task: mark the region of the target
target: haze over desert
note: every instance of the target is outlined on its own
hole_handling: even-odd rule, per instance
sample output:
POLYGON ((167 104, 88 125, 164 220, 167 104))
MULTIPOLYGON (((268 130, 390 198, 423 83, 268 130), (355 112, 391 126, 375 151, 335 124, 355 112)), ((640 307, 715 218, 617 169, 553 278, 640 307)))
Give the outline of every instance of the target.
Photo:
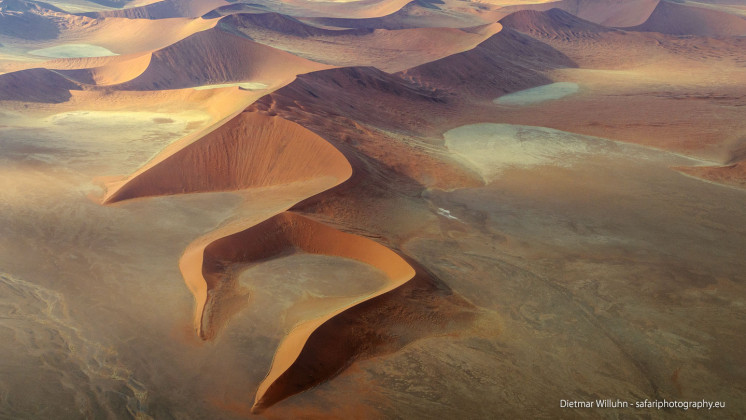
POLYGON ((743 418, 746 414, 746 75, 746 3, 742 0, 336 0, 0 0, 0 419, 256 419, 743 418))

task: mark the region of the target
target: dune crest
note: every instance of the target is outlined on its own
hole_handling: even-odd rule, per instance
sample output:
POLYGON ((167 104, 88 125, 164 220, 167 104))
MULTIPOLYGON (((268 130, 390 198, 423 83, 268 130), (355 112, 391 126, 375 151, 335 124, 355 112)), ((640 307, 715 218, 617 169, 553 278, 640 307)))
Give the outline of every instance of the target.
POLYGON ((660 1, 647 20, 641 24, 628 29, 646 32, 657 32, 672 35, 695 35, 712 37, 735 36, 746 35, 746 18, 721 11, 685 4, 679 4, 668 1, 660 1))
MULTIPOLYGON (((392 291, 415 277, 415 269, 395 252, 370 239, 343 232, 295 213, 284 211, 257 224, 253 221, 236 222, 196 240, 185 251, 179 263, 184 280, 195 298, 195 329, 202 340, 213 339, 233 310, 221 307, 235 297, 235 272, 230 268, 236 264, 258 262, 294 250, 308 253, 349 258, 368 264, 383 271, 388 279, 384 287, 353 303, 313 319, 302 321, 284 338, 277 350, 267 376, 259 386, 252 411, 257 412, 306 388, 297 384, 297 370, 304 371, 317 360, 311 355, 300 361, 311 336, 328 321, 359 304, 392 291)), ((350 178, 353 170, 347 159, 328 142, 303 127, 278 117, 272 117, 253 112, 243 112, 213 132, 162 159, 148 169, 139 173, 107 194, 104 203, 110 203, 140 197, 186 193, 233 190, 314 181, 305 196, 298 197, 296 202, 340 184, 350 178)), ((352 356, 340 353, 338 364, 343 364, 352 356)), ((318 375, 323 380, 337 371, 329 371, 318 375)))

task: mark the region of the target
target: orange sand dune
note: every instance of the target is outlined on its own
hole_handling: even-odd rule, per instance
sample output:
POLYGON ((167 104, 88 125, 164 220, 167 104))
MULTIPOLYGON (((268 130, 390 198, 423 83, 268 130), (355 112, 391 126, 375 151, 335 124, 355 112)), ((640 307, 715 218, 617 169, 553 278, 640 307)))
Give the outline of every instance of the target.
POLYGON ((225 191, 280 184, 328 176, 344 180, 351 176, 351 169, 344 156, 322 138, 296 124, 280 118, 265 117, 256 113, 244 112, 208 135, 161 160, 157 164, 136 174, 117 189, 107 192, 104 202, 109 203, 140 197, 211 191, 225 191))
POLYGON ((454 55, 404 71, 400 74, 406 78, 424 86, 457 92, 461 95, 465 95, 483 99, 494 98, 503 94, 551 82, 549 78, 539 72, 564 67, 575 67, 574 62, 560 52, 545 44, 511 29, 504 28, 501 32, 494 35, 471 50, 454 55))
MULTIPOLYGON (((220 239, 205 247, 203 271, 207 286, 207 296, 219 285, 213 276, 223 271, 226 263, 250 262, 269 258, 290 249, 298 249, 308 253, 338 256, 354 259, 381 269, 387 276, 390 282, 364 300, 372 299, 398 287, 414 277, 415 271, 411 266, 394 252, 372 240, 355 235, 342 232, 294 213, 285 212, 248 229, 220 239)), ((269 372, 257 391, 254 408, 257 412, 299 390, 290 389, 284 381, 277 381, 284 376, 289 376, 302 353, 310 336, 326 322, 355 305, 354 304, 312 320, 308 320, 294 327, 281 343, 275 355, 269 372)))
POLYGON ((131 19, 162 19, 180 17, 194 18, 199 17, 217 8, 229 4, 223 0, 164 0, 137 7, 105 11, 84 13, 82 15, 95 18, 117 17, 131 19))
POLYGON ((139 77, 116 87, 125 90, 160 90, 236 82, 255 81, 269 85, 289 82, 298 74, 327 67, 229 33, 213 28, 193 35, 168 47, 153 53, 147 69, 139 77))
POLYGON ((340 17, 317 17, 303 19, 310 22, 331 27, 365 29, 386 29, 391 30, 428 27, 440 27, 461 28, 494 22, 493 16, 483 16, 470 10, 460 13, 450 9, 444 10, 438 9, 439 2, 412 1, 393 13, 384 16, 368 18, 353 18, 348 16, 340 17))
POLYGON ((259 111, 285 116, 288 111, 293 113, 293 120, 318 133, 341 150, 356 169, 354 179, 338 188, 351 188, 357 177, 379 177, 375 162, 385 162, 395 172, 425 185, 448 189, 466 185, 476 185, 480 183, 474 176, 459 169, 445 153, 439 154, 429 140, 417 138, 421 134, 437 137, 444 131, 443 123, 458 114, 459 102, 446 92, 424 88, 406 80, 371 67, 351 67, 319 71, 298 76, 292 83, 265 96, 250 107, 259 111), (336 98, 332 102, 325 98, 336 98))
POLYGON ((373 66, 388 72, 396 72, 445 57, 472 48, 500 30, 500 24, 487 25, 463 30, 449 28, 422 28, 398 30, 370 30, 362 29, 340 30, 331 30, 315 27, 286 16, 275 14, 236 14, 221 19, 220 27, 246 36, 253 40, 323 63, 339 66, 373 66))
POLYGON ((304 0, 290 0, 285 3, 298 8, 298 15, 307 16, 350 17, 355 18, 373 18, 391 14, 399 10, 412 0, 367 0, 330 2, 308 2, 304 0))
POLYGON ((674 35, 694 35, 715 37, 724 36, 733 36, 746 35, 746 18, 715 10, 666 1, 661 1, 647 20, 643 23, 629 29, 647 32, 657 32, 674 35))
POLYGON ((58 70, 59 73, 67 77, 80 83, 99 85, 109 85, 120 84, 134 79, 144 73, 151 61, 151 54, 144 54, 144 55, 118 60, 110 60, 113 62, 104 66, 72 70, 58 70))
POLYGON ((700 178, 709 181, 741 188, 746 188, 746 161, 741 161, 725 166, 708 166, 686 167, 677 167, 675 169, 685 174, 700 178))
POLYGON ((660 0, 561 0, 559 1, 536 4, 532 4, 508 6, 500 9, 504 16, 520 10, 527 10, 546 11, 554 8, 558 8, 586 20, 609 27, 628 27, 642 24, 651 14, 660 0))

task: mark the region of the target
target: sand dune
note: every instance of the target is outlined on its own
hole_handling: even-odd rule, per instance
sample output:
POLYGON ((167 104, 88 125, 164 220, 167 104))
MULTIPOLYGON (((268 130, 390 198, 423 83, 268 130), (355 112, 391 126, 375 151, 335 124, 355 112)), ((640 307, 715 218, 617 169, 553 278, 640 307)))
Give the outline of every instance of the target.
POLYGON ((294 123, 278 118, 265 117, 255 113, 244 112, 208 135, 161 160, 155 165, 133 176, 120 187, 107 193, 104 202, 109 203, 140 197, 212 191, 225 191, 287 183, 328 176, 344 180, 350 177, 351 168, 342 154, 320 137, 294 123))
POLYGON ((552 82, 541 71, 565 67, 575 67, 573 61, 563 54, 549 46, 505 27, 501 32, 494 35, 473 49, 404 71, 402 76, 424 86, 452 90, 457 86, 459 94, 480 98, 494 98, 499 95, 552 82), (525 53, 531 51, 530 55, 525 53))
POLYGON ((558 8, 554 8, 544 12, 532 10, 526 10, 517 12, 507 16, 499 21, 501 24, 520 32, 550 39, 574 39, 592 37, 596 34, 613 31, 613 29, 584 20, 558 8))
POLYGON ((161 19, 181 17, 196 18, 201 16, 217 8, 229 4, 223 0, 164 0, 141 6, 122 9, 83 13, 81 15, 98 19, 103 18, 114 17, 132 19, 161 19))
MULTIPOLYGON (((208 245, 204 251, 203 271, 207 287, 205 295, 209 301, 214 289, 220 287, 222 276, 226 264, 257 261, 273 257, 290 249, 295 249, 316 254, 331 255, 354 259, 371 265, 384 271, 389 279, 388 284, 364 299, 368 300, 394 289, 414 277, 415 270, 393 251, 371 240, 342 232, 294 213, 286 212, 245 230, 222 238, 208 245)), ((300 359, 311 335, 325 323, 337 315, 349 309, 348 306, 318 318, 305 321, 295 326, 284 339, 277 350, 270 370, 257 392, 254 408, 258 411, 301 390, 288 383, 288 378, 292 378, 294 369, 307 368, 300 359)), ((209 332, 202 331, 203 336, 208 337, 209 332)))
POLYGON ((746 188, 746 161, 741 161, 729 165, 721 166, 707 166, 685 167, 677 167, 676 170, 688 175, 703 179, 708 181, 741 188, 746 188))
POLYGON ((646 22, 628 29, 647 32, 656 32, 674 35, 694 35, 714 37, 746 35, 746 18, 720 11, 687 4, 680 4, 661 0, 646 22))
POLYGON ((319 62, 337 66, 373 66, 388 72, 396 72, 445 57, 452 54, 473 48, 487 38, 500 30, 500 25, 494 24, 461 30, 450 28, 423 28, 396 30, 378 30, 362 29, 332 30, 315 27, 287 16, 276 14, 237 14, 221 19, 219 26, 227 31, 241 34, 251 39, 298 55, 319 62))
POLYGON ((438 8, 439 2, 411 1, 395 12, 384 16, 368 18, 332 17, 323 17, 307 18, 306 20, 318 24, 333 27, 363 29, 386 29, 391 30, 430 27, 439 27, 462 28, 492 22, 493 20, 487 17, 476 16, 468 13, 455 13, 451 11, 443 11, 438 8))
POLYGON ((585 20, 609 27, 627 27, 639 25, 646 21, 656 7, 660 0, 561 0, 557 1, 535 4, 525 4, 508 6, 500 9, 505 15, 522 10, 546 11, 554 8, 558 8, 585 20))
POLYGON ((80 83, 96 85, 111 85, 120 84, 134 79, 144 73, 150 64, 151 58, 151 54, 146 54, 132 58, 127 58, 113 62, 104 66, 71 70, 56 70, 61 74, 80 83))
POLYGON ((169 89, 238 82, 254 81, 268 84, 285 83, 291 80, 298 74, 327 67, 214 28, 193 35, 168 47, 153 53, 147 69, 138 77, 126 83, 117 86, 118 89, 133 90, 169 89))
POLYGON ((437 153, 437 147, 427 139, 417 138, 422 133, 437 137, 443 130, 443 122, 457 115, 458 101, 444 91, 434 91, 371 67, 355 67, 325 70, 302 75, 288 85, 260 99, 251 108, 272 114, 280 113, 320 133, 346 154, 349 159, 357 159, 355 177, 381 177, 377 162, 386 162, 395 172, 429 186, 452 188, 457 185, 474 185, 477 181, 474 174, 465 173, 450 162, 448 157, 437 153), (396 104, 404 105, 408 112, 403 112, 396 104), (332 103, 325 98, 336 98, 332 103), (323 114, 333 118, 320 118, 323 114), (361 96, 369 99, 360 102, 361 96))
POLYGON ((71 97, 70 90, 81 90, 81 86, 53 71, 41 68, 37 68, 10 73, 0 75, 0 101, 16 101, 50 103, 58 103, 66 101, 71 97))
POLYGON ((54 39, 59 35, 63 12, 62 10, 47 3, 18 0, 4 0, 0 2, 0 36, 6 36, 16 38, 38 40, 54 39))

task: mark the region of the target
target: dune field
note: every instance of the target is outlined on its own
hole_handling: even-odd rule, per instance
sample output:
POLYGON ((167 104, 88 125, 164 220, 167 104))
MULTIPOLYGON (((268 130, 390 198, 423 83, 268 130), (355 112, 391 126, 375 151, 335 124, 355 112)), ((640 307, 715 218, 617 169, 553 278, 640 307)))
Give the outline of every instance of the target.
POLYGON ((746 111, 746 2, 739 0, 413 0, 159 0, 0 0, 0 419, 256 419, 743 418, 746 414, 746 111))

